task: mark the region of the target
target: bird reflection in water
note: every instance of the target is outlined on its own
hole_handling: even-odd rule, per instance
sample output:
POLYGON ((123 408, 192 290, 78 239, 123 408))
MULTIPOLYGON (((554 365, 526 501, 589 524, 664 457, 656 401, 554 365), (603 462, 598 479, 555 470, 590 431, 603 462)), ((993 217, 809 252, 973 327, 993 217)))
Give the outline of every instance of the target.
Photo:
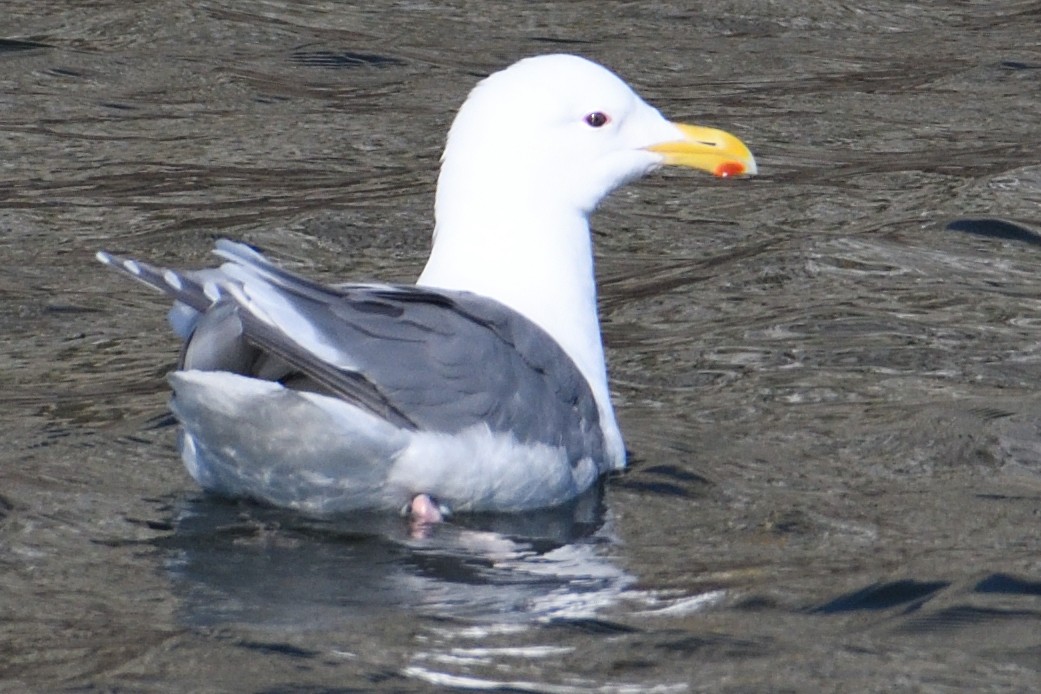
POLYGON ((306 630, 343 625, 353 619, 371 619, 389 610, 417 612, 424 615, 503 620, 551 619, 560 616, 592 616, 599 607, 615 602, 635 580, 602 555, 602 547, 613 543, 602 499, 602 484, 572 502, 553 509, 517 514, 460 514, 446 523, 420 524, 386 513, 356 514, 343 518, 312 519, 282 510, 200 496, 179 503, 171 534, 155 542, 167 556, 165 563, 180 603, 182 621, 194 626, 215 626, 228 623, 306 630))

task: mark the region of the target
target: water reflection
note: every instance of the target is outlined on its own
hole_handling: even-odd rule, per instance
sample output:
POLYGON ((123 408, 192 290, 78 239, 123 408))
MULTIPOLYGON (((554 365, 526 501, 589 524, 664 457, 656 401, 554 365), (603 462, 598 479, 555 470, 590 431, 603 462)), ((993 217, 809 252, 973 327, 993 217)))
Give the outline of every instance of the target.
POLYGON ((234 624, 304 631, 329 628, 384 615, 389 609, 429 616, 502 622, 591 617, 599 608, 615 603, 634 579, 601 555, 600 546, 610 543, 600 489, 596 489, 561 508, 524 514, 468 516, 434 527, 426 537, 414 538, 405 519, 390 515, 359 515, 333 520, 308 519, 276 509, 232 504, 204 496, 182 501, 177 509, 173 534, 156 542, 167 554, 165 564, 181 605, 183 622, 195 626, 234 624))

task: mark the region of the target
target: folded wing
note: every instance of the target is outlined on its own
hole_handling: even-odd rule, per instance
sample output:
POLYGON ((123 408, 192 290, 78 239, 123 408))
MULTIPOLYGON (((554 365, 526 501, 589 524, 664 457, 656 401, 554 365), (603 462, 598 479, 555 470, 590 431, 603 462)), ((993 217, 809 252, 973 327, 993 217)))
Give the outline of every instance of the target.
POLYGON ((181 368, 231 372, 338 397, 402 429, 452 434, 483 423, 494 433, 509 433, 521 443, 535 443, 564 448, 573 465, 585 457, 603 466, 603 440, 596 402, 585 379, 559 345, 535 324, 500 303, 472 294, 401 285, 324 285, 279 268, 245 245, 220 240, 216 252, 226 260, 219 270, 185 271, 166 270, 102 253, 98 259, 173 297, 179 304, 170 317, 181 334, 189 334, 181 359, 181 368))

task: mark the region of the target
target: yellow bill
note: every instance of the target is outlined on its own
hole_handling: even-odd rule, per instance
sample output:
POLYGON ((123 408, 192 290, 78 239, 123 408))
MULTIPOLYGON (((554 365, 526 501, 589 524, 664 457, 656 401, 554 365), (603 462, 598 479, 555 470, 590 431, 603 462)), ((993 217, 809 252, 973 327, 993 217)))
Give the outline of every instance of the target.
POLYGON ((727 177, 741 175, 753 175, 757 173, 757 165, 751 152, 742 141, 730 133, 716 129, 679 123, 672 124, 680 130, 684 137, 678 140, 651 145, 645 149, 663 155, 665 164, 688 167, 706 171, 720 177, 727 177))

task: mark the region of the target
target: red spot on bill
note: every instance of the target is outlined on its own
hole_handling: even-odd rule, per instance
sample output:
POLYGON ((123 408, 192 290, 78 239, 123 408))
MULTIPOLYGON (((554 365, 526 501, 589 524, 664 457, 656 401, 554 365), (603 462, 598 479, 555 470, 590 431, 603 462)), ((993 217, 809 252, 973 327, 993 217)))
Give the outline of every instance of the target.
POLYGON ((721 163, 717 166, 714 172, 715 176, 724 178, 743 174, 745 171, 745 166, 739 162, 731 161, 721 163))

